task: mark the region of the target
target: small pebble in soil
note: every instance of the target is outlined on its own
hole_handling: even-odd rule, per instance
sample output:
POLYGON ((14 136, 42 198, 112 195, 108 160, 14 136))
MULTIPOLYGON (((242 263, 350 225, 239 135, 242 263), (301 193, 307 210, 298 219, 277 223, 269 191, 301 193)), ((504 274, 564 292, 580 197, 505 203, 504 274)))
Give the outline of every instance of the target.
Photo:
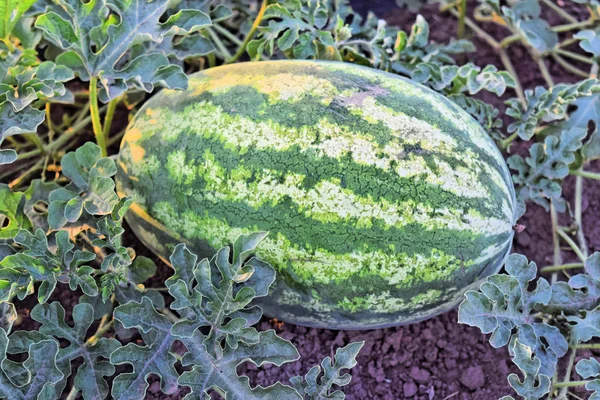
POLYGON ((471 390, 475 390, 483 386, 485 382, 485 376, 481 367, 479 366, 473 366, 475 367, 470 367, 463 371, 460 377, 460 382, 466 387, 471 390))
POLYGON ((412 381, 410 381, 403 384, 403 393, 405 398, 408 398, 413 396, 417 393, 418 389, 417 385, 412 381))
POLYGON ((412 367, 410 371, 410 376, 417 382, 423 384, 427 383, 429 380, 431 375, 429 371, 416 367, 412 367))

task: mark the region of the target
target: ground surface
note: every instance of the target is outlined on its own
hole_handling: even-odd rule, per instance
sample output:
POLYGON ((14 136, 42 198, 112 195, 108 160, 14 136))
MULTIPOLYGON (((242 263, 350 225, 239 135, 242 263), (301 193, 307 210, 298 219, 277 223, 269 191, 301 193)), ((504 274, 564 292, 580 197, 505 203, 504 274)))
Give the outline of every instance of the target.
MULTIPOLYGON (((292 376, 305 373, 323 357, 333 355, 334 348, 355 341, 365 340, 365 344, 358 358, 358 364, 352 372, 352 383, 344 389, 349 400, 368 399, 471 400, 492 400, 512 393, 506 379, 507 374, 517 371, 511 363, 506 349, 495 350, 487 343, 488 338, 477 330, 457 323, 456 311, 451 312, 418 324, 394 328, 365 331, 335 331, 294 326, 266 319, 260 323, 260 329, 276 329, 279 334, 295 344, 302 356, 302 360, 279 368, 275 367, 257 368, 252 365, 243 365, 238 372, 250 375, 252 384, 268 385, 277 380, 286 380, 292 376)), ((523 253, 541 266, 552 263, 551 228, 549 215, 540 207, 530 205, 527 212, 520 222, 527 228, 516 236, 514 250, 523 253)), ((584 230, 591 251, 600 251, 600 181, 588 181, 583 192, 584 230)), ((369 9, 392 24, 400 26, 407 32, 417 15, 395 7, 394 0, 376 0, 364 1, 354 0, 353 6, 364 15, 369 9)), ((433 40, 446 43, 456 30, 453 16, 437 13, 437 6, 428 6, 420 11, 430 23, 433 40)), ((524 87, 530 88, 543 83, 535 65, 526 54, 526 50, 518 46, 511 47, 510 56, 516 64, 524 87)), ((500 61, 493 51, 480 41, 473 39, 479 51, 468 59, 478 65, 495 64, 502 69, 500 61)), ((157 380, 152 378, 147 399, 180 399, 188 392, 182 391, 170 396, 161 394, 157 380)), ((60 301, 69 312, 79 296, 69 291, 56 292, 52 299, 60 301)), ((124 239, 126 244, 138 250, 138 254, 152 256, 129 230, 124 239)), ((149 285, 159 286, 171 273, 168 267, 158 261, 159 272, 149 285)), ((560 66, 548 64, 555 81, 573 81, 573 77, 564 73, 560 66)), ((119 132, 127 123, 126 110, 118 110, 112 132, 119 132)), ((36 329, 36 324, 26 317, 18 329, 36 329)), ((495 37, 503 37, 502 29, 489 25, 485 27, 495 37)), ((483 98, 501 108, 503 100, 490 95, 483 98)), ((34 305, 27 300, 18 306, 22 315, 34 305)), ((572 199, 573 182, 568 180, 565 188, 567 198, 572 199)), ((566 261, 571 261, 573 256, 566 251, 562 253, 566 261)), ((600 163, 589 169, 600 171, 600 163)), ((520 152, 526 149, 522 146, 516 149, 520 152)), ((585 396, 585 392, 576 392, 580 396, 585 396)))

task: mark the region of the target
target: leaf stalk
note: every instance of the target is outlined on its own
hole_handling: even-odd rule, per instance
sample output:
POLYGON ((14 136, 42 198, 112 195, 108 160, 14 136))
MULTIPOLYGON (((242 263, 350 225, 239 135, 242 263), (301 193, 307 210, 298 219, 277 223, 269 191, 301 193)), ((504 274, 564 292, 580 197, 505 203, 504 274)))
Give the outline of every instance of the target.
POLYGON ((263 0, 261 6, 257 15, 250 30, 246 36, 242 44, 237 51, 230 59, 226 61, 226 65, 232 63, 238 60, 242 55, 245 51, 248 44, 252 39, 264 16, 267 6, 268 0, 263 0))
POLYGON ((102 157, 107 157, 107 151, 105 137, 100 119, 99 107, 98 103, 97 90, 98 92, 97 83, 97 77, 91 77, 90 82, 90 111, 92 123, 93 131, 96 138, 96 142, 101 149, 101 153, 102 157))

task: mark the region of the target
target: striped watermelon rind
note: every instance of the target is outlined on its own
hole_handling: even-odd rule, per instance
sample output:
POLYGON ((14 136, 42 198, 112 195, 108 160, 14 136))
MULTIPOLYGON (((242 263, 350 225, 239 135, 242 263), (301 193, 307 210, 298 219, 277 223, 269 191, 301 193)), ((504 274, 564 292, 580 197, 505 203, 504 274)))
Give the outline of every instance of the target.
POLYGON ((166 260, 175 243, 182 241, 204 256, 234 241, 238 235, 258 230, 271 231, 256 254, 276 267, 279 276, 268 298, 260 301, 266 313, 282 320, 307 325, 346 329, 379 327, 411 322, 445 311, 459 302, 464 289, 499 269, 510 248, 515 220, 515 198, 511 178, 501 154, 486 133, 470 116, 447 99, 415 83, 387 73, 343 63, 304 61, 274 61, 218 67, 193 75, 186 93, 165 90, 148 101, 135 117, 124 138, 119 159, 118 188, 123 195, 136 195, 136 201, 126 219, 143 242, 166 260))

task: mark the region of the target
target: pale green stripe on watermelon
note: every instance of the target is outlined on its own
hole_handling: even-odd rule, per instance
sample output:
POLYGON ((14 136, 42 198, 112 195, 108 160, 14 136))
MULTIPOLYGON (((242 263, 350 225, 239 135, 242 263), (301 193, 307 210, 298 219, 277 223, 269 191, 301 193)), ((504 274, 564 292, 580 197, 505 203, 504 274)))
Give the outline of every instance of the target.
MULTIPOLYGON (((221 107, 204 102, 187 106, 184 111, 177 113, 167 108, 151 110, 149 117, 142 117, 136 121, 136 127, 149 135, 161 133, 166 141, 181 140, 181 136, 192 134, 219 140, 228 148, 243 154, 251 148, 281 151, 314 151, 317 156, 326 156, 338 159, 350 153, 354 163, 376 167, 386 171, 392 170, 401 177, 424 181, 460 196, 486 199, 492 197, 489 187, 484 186, 478 176, 482 170, 495 182, 496 186, 504 189, 502 209, 505 219, 512 220, 510 195, 499 172, 476 158, 472 151, 457 151, 453 138, 421 121, 387 110, 386 123, 395 131, 405 126, 406 132, 398 133, 405 145, 393 140, 382 146, 378 145, 371 137, 350 132, 323 119, 316 127, 303 127, 299 129, 281 126, 271 121, 257 122, 247 118, 226 114, 221 107), (425 152, 436 150, 437 155, 441 153, 466 165, 451 164, 438 157, 435 163, 436 171, 430 167, 424 157, 412 154, 407 157, 406 144, 417 145, 425 152), (325 138, 317 142, 317 134, 325 138)), ((178 164, 169 163, 178 180, 181 174, 187 174, 186 183, 193 184, 193 172, 188 165, 182 165, 193 161, 180 159, 178 164)), ((371 118, 383 118, 382 112, 372 112, 371 118)), ((506 230, 510 230, 512 224, 508 223, 506 230)))
MULTIPOLYGON (((394 79, 390 79, 391 75, 385 72, 363 68, 353 69, 351 72, 341 64, 335 63, 331 63, 326 66, 327 70, 334 71, 343 74, 355 74, 361 76, 366 79, 372 81, 374 75, 379 75, 382 79, 376 79, 376 84, 395 93, 401 93, 408 98, 417 98, 426 101, 429 106, 434 108, 438 115, 443 117, 445 121, 449 122, 455 126, 457 131, 462 132, 481 150, 497 162, 497 165, 501 166, 508 172, 505 162, 497 148, 487 134, 473 118, 454 103, 442 96, 434 96, 431 89, 414 85, 409 81, 403 78, 397 79, 393 76, 394 79)), ((421 110, 424 117, 433 110, 421 110)))
POLYGON ((184 151, 174 151, 168 155, 167 169, 172 177, 178 182, 194 183, 194 178, 199 177, 203 180, 205 196, 216 203, 221 200, 243 202, 255 209, 264 205, 281 203, 287 197, 292 200, 301 212, 314 219, 322 222, 343 223, 352 223, 359 227, 371 227, 374 219, 382 221, 385 225, 400 228, 408 224, 417 223, 431 230, 447 227, 458 230, 468 230, 476 234, 489 235, 509 234, 512 230, 512 223, 496 218, 484 218, 475 208, 467 211, 446 208, 434 209, 430 205, 410 200, 392 203, 384 199, 377 201, 369 197, 358 196, 348 189, 340 187, 340 179, 321 180, 308 190, 303 188, 304 174, 286 174, 280 177, 277 171, 264 170, 256 173, 242 166, 228 170, 218 163, 210 150, 206 149, 203 155, 204 162, 195 165, 196 160, 187 159, 184 151))
MULTIPOLYGON (((388 251, 378 250, 361 252, 358 248, 355 252, 338 254, 329 252, 325 249, 316 249, 308 251, 291 242, 281 233, 272 233, 264 240, 258 252, 261 258, 278 266, 290 264, 296 276, 304 281, 324 284, 341 283, 355 275, 368 275, 381 277, 387 284, 405 287, 414 282, 432 282, 446 279, 453 271, 481 263, 505 250, 506 243, 490 245, 477 259, 464 261, 457 257, 432 248, 430 254, 407 254, 401 251, 394 251, 391 247, 388 251)), ((166 201, 154 205, 151 213, 171 231, 180 232, 185 238, 206 240, 213 249, 225 246, 241 234, 247 234, 260 229, 256 227, 248 227, 244 228, 232 226, 221 220, 191 211, 178 212, 171 203, 166 201)))

